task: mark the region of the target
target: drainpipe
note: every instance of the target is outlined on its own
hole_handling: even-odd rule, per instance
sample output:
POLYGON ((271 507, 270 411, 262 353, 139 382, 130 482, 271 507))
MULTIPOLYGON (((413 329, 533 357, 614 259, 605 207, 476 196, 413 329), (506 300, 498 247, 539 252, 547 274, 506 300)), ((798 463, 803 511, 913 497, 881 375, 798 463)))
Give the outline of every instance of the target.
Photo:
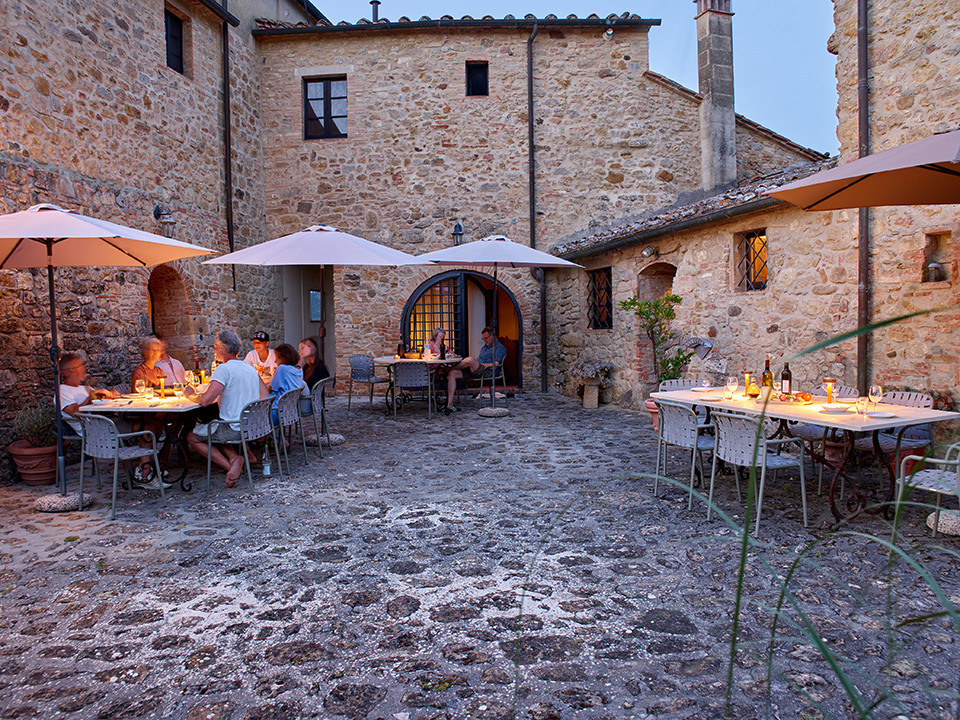
MULTIPOLYGON (((528 102, 528 154, 529 224, 530 246, 535 249, 537 244, 536 223, 536 191, 535 168, 534 106, 533 67, 533 43, 538 33, 538 25, 535 20, 530 36, 527 41, 527 80, 528 102)), ((546 314, 546 284, 544 268, 539 268, 540 296, 540 332, 541 392, 545 393, 547 389, 546 314)))
MULTIPOLYGON (((226 222, 229 247, 231 253, 235 248, 234 237, 234 221, 232 199, 233 194, 232 169, 231 105, 230 98, 229 26, 225 20, 222 24, 222 68, 223 118, 224 168, 226 222)), ((236 291, 236 265, 231 265, 233 285, 233 290, 236 291)))
MULTIPOLYGON (((869 66, 868 43, 868 0, 858 0, 858 128, 859 154, 861 158, 870 154, 869 119, 869 93, 868 72, 869 66)), ((871 238, 870 233, 870 207, 859 208, 858 225, 859 240, 858 245, 858 312, 857 317, 858 329, 864 328, 870 321, 871 270, 869 256, 871 238)), ((860 334, 857 339, 857 384, 860 395, 865 396, 870 382, 869 343, 867 334, 860 334)))

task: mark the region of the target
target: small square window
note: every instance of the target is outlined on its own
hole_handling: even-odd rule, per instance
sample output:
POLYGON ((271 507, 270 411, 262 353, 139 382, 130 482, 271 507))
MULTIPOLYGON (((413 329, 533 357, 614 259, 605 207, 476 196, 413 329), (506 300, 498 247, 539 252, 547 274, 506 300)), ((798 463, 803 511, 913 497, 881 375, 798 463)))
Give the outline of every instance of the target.
POLYGON ((484 62, 466 62, 466 96, 489 96, 488 68, 488 63, 484 62))
POLYGON ((336 77, 305 79, 303 85, 304 109, 304 139, 347 138, 347 76, 336 77))
POLYGON ((185 46, 184 39, 184 21, 169 10, 164 10, 166 49, 166 65, 181 74, 185 74, 184 50, 185 46))
POLYGON ((768 273, 767 239, 765 229, 743 233, 737 238, 736 255, 736 267, 737 289, 741 291, 756 291, 765 289, 767 285, 768 273))
POLYGON ((611 271, 610 267, 596 270, 589 271, 588 291, 589 299, 588 314, 589 328, 594 329, 612 329, 612 312, 611 271))

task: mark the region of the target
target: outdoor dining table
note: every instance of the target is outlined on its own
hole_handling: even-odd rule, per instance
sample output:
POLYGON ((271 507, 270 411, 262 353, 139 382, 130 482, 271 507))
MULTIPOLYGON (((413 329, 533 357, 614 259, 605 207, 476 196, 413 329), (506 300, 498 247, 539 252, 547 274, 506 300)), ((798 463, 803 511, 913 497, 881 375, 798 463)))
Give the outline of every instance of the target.
MULTIPOLYGON (((772 399, 767 403, 743 396, 741 387, 729 401, 724 396, 724 388, 698 388, 650 393, 651 397, 687 405, 727 411, 766 417, 780 421, 779 434, 788 432, 788 422, 804 423, 842 432, 844 450, 840 459, 835 461, 819 455, 817 460, 825 463, 835 471, 828 490, 831 512, 838 521, 856 515, 865 508, 869 497, 874 496, 876 491, 864 490, 845 469, 853 453, 853 443, 858 433, 873 433, 874 453, 878 458, 884 456, 879 444, 879 431, 894 430, 909 426, 960 419, 960 412, 950 412, 879 403, 875 409, 885 417, 858 414, 852 406, 845 412, 825 412, 820 401, 805 405, 791 401, 783 402, 772 399), (839 478, 845 478, 851 490, 843 502, 847 512, 843 513, 837 504, 836 491, 839 478)), ((896 485, 896 474, 891 464, 885 463, 889 479, 889 485, 885 498, 887 503, 893 499, 896 485)))
POLYGON ((164 451, 175 445, 182 459, 182 470, 177 480, 183 490, 189 492, 193 487, 185 482, 188 467, 188 449, 186 440, 187 430, 187 414, 201 408, 200 404, 182 397, 148 398, 130 394, 114 399, 104 399, 96 400, 79 408, 78 412, 104 414, 140 416, 167 414, 176 414, 178 419, 169 426, 160 450, 164 451))
MULTIPOLYGON (((394 369, 396 365, 407 363, 426 363, 432 375, 439 367, 456 365, 463 358, 448 356, 443 359, 437 357, 427 360, 416 358, 409 358, 393 356, 382 356, 374 359, 375 365, 388 368, 390 382, 385 394, 385 400, 387 407, 387 415, 391 412, 396 401, 394 379, 394 369)), ((401 394, 401 403, 404 398, 401 394)))

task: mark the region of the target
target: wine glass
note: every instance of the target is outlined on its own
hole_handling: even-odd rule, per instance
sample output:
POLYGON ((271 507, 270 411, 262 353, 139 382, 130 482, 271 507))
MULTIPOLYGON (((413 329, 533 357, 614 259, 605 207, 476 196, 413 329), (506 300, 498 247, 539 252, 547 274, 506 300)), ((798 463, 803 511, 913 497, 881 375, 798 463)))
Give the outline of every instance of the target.
POLYGON ((173 390, 175 398, 180 399, 183 397, 184 391, 184 387, 182 383, 176 382, 173 385, 173 390))
POLYGON ((184 374, 185 383, 190 386, 194 386, 196 379, 193 370, 187 370, 184 374))
POLYGON ((142 397, 144 396, 146 389, 146 381, 142 378, 140 378, 135 381, 135 392, 142 397))
POLYGON ((726 382, 726 386, 728 398, 732 398, 739 384, 739 380, 738 376, 731 375, 727 377, 726 382))
POLYGON ((874 403, 874 410, 877 410, 877 405, 882 401, 883 395, 883 390, 882 386, 878 385, 871 385, 868 393, 870 401, 874 403))
POLYGON ((709 389, 711 384, 709 379, 703 379, 701 384, 704 391, 708 390, 709 389))

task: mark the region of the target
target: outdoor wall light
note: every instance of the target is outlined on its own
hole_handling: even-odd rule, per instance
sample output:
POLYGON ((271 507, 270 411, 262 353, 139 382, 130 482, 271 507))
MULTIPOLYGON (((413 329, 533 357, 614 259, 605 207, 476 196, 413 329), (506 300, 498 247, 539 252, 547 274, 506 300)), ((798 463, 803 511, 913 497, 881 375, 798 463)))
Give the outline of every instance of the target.
POLYGON ((166 238, 172 238, 174 233, 174 228, 176 223, 171 212, 168 207, 161 203, 155 206, 153 216, 158 220, 161 227, 161 234, 166 238))
POLYGON ((695 337, 691 337, 685 344, 684 346, 692 349, 700 360, 704 360, 712 351, 714 346, 711 340, 705 338, 695 337))
POLYGON ((614 34, 612 29, 609 28, 604 32, 603 36, 604 40, 612 40, 614 34))
POLYGON ((652 245, 648 245, 640 252, 640 257, 644 259, 648 259, 655 256, 659 256, 659 252, 657 248, 652 245))
POLYGON ((454 244, 458 246, 462 244, 463 236, 463 229, 461 223, 457 222, 454 227, 452 234, 454 240, 454 244))

